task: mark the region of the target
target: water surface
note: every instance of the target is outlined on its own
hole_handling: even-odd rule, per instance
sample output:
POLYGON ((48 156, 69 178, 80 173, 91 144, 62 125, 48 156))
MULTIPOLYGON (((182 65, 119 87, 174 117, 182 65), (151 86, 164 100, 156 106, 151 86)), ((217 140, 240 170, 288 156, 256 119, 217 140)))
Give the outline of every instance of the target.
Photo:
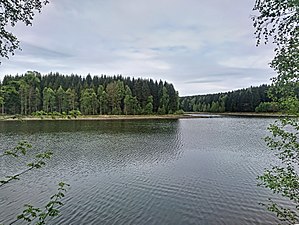
MULTIPOLYGON (((112 121, 38 121, 16 122, 0 122, 0 150, 10 148, 20 140, 29 140, 34 146, 31 155, 39 151, 52 150, 55 154, 46 167, 23 176, 20 181, 15 181, 0 189, 0 223, 9 224, 22 210, 22 206, 26 203, 42 206, 55 191, 58 181, 64 181, 72 185, 63 200, 65 204, 61 209, 61 216, 48 224, 181 224, 270 224, 277 223, 276 217, 265 210, 258 202, 264 202, 273 195, 267 190, 257 186, 256 177, 262 173, 263 169, 276 161, 275 157, 266 147, 262 139, 267 133, 266 128, 273 119, 216 117, 211 118, 168 120, 112 121)), ((0 162, 1 176, 22 170, 22 161, 7 159, 0 162)))

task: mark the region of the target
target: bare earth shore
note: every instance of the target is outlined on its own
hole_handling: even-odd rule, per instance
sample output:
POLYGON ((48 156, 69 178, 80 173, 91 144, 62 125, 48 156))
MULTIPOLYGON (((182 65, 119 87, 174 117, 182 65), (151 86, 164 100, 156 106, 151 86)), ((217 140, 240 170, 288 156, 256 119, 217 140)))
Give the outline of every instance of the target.
POLYGON ((200 113, 188 112, 182 115, 90 115, 74 117, 46 116, 39 117, 37 116, 20 116, 10 115, 0 116, 0 121, 24 121, 55 120, 59 121, 64 120, 79 120, 77 121, 84 120, 144 120, 167 119, 180 119, 197 118, 201 118, 220 117, 218 116, 225 117, 225 116, 232 117, 230 116, 237 117, 272 117, 277 118, 285 115, 277 113, 245 113, 241 112, 237 113, 238 112, 230 113, 229 112, 223 113, 200 113))
POLYGON ((197 116, 195 117, 202 115, 206 115, 208 118, 209 114, 211 116, 216 116, 214 115, 220 116, 224 116, 241 117, 275 117, 273 118, 287 116, 281 113, 265 113, 247 112, 229 112, 217 113, 199 112, 189 112, 191 113, 186 113, 186 115, 192 115, 197 116))
POLYGON ((117 120, 144 120, 149 119, 147 120, 156 119, 177 119, 182 118, 185 116, 183 115, 91 115, 74 117, 46 116, 39 117, 37 116, 16 116, 11 115, 7 116, 0 116, 0 120, 3 121, 19 121, 17 120, 25 121, 54 120, 59 120, 57 121, 66 120, 117 120))

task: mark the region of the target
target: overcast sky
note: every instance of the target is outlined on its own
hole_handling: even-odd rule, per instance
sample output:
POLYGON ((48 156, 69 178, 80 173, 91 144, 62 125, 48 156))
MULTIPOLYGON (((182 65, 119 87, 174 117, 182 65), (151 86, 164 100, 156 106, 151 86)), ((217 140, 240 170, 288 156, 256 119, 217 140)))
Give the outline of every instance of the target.
POLYGON ((57 72, 66 74, 95 75, 104 74, 108 75, 121 74, 125 76, 130 76, 165 80, 174 84, 181 96, 188 95, 220 92, 268 83, 275 74, 268 65, 274 55, 271 46, 254 47, 256 42, 250 16, 254 14, 252 10, 255 0, 108 0, 51 0, 49 4, 34 19, 32 28, 19 24, 12 29, 21 42, 22 51, 17 51, 15 55, 8 60, 4 60, 0 66, 0 79, 6 74, 22 74, 29 70, 34 70, 42 73, 57 72))

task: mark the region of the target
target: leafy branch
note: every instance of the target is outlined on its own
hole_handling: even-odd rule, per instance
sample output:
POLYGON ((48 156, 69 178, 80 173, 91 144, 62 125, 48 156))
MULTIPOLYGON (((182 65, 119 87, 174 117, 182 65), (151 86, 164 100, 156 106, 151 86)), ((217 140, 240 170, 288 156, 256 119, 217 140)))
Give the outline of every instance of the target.
POLYGON ((43 210, 42 209, 28 204, 24 205, 25 209, 23 210, 22 214, 18 215, 16 220, 10 223, 10 225, 14 224, 15 223, 20 220, 23 220, 29 223, 36 221, 35 225, 42 225, 46 224, 46 219, 49 217, 55 217, 59 215, 60 212, 58 208, 64 204, 60 200, 65 196, 65 192, 68 190, 65 188, 71 185, 61 182, 58 185, 58 192, 50 197, 50 201, 48 202, 43 210))
POLYGON ((267 144, 270 149, 274 151, 276 155, 281 162, 281 166, 271 166, 271 168, 264 171, 262 175, 258 177, 260 183, 257 185, 265 187, 273 191, 274 194, 279 194, 288 199, 293 206, 292 208, 284 207, 270 199, 267 204, 260 204, 267 208, 270 211, 275 213, 278 219, 293 224, 299 222, 299 177, 298 173, 299 157, 299 145, 298 141, 299 133, 299 122, 298 117, 284 117, 272 124, 268 128, 272 135, 265 138, 267 144))
MULTIPOLYGON (((9 53, 14 54, 14 50, 19 49, 19 41, 14 34, 7 30, 7 28, 15 26, 17 22, 22 22, 27 26, 32 25, 32 21, 34 16, 36 12, 41 12, 43 5, 49 4, 49 0, 30 0, 32 1, 18 0, 11 1, 5 0, 0 0, 0 58, 3 57, 8 58, 9 53)), ((1 60, 0 63, 1 65, 1 60)))
POLYGON ((257 45, 259 45, 262 38, 266 39, 265 40, 265 44, 269 43, 269 38, 272 37, 274 43, 278 45, 278 47, 282 46, 287 42, 290 37, 294 36, 294 34, 298 28, 299 15, 298 12, 298 5, 299 5, 297 0, 282 0, 278 1, 264 0, 256 0, 253 10, 259 12, 259 15, 252 17, 254 24, 253 24, 256 29, 255 33, 257 40, 257 45))
POLYGON ((12 156, 16 158, 17 158, 22 154, 23 156, 26 155, 27 151, 32 148, 32 146, 29 142, 25 141, 20 141, 13 149, 4 151, 4 153, 2 154, 0 154, 0 158, 4 157, 5 156, 12 156))
POLYGON ((298 220, 298 215, 296 215, 296 213, 288 208, 287 208, 280 206, 272 200, 270 199, 268 199, 270 203, 266 204, 263 203, 259 204, 267 208, 267 210, 276 214, 277 218, 281 220, 282 221, 287 222, 290 224, 295 224, 298 220))
MULTIPOLYGON (((35 156, 35 160, 32 162, 27 164, 28 168, 27 169, 20 172, 14 175, 8 176, 6 176, 6 179, 2 180, 0 180, 0 187, 1 187, 6 184, 13 180, 19 180, 19 177, 24 174, 30 171, 35 168, 38 169, 42 167, 46 164, 45 161, 45 159, 50 159, 53 154, 52 152, 43 152, 45 153, 40 153, 35 156)), ((14 152, 11 154, 15 157, 16 157, 14 152)), ((25 153, 26 155, 26 152, 25 153)))
POLYGON ((270 211, 275 213, 280 220, 293 224, 299 221, 299 176, 298 172, 299 162, 299 121, 298 117, 299 103, 298 89, 299 79, 299 70, 298 66, 299 62, 299 0, 256 0, 254 8, 260 14, 252 18, 256 29, 257 46, 261 41, 263 37, 267 44, 272 37, 273 42, 276 46, 274 50, 275 56, 270 65, 277 73, 276 77, 272 79, 273 83, 269 93, 269 97, 275 100, 285 112, 294 117, 286 117, 270 125, 269 130, 272 135, 265 138, 269 148, 274 151, 280 162, 280 166, 273 166, 269 169, 265 170, 263 175, 258 177, 260 181, 259 185, 270 189, 274 193, 279 194, 289 200, 293 207, 289 208, 279 205, 270 199, 269 204, 263 204, 270 211))
MULTIPOLYGON (((42 225, 46 224, 46 220, 50 217, 54 217, 58 216, 60 212, 58 208, 64 204, 60 200, 65 196, 66 188, 70 185, 63 182, 58 183, 58 192, 52 196, 51 196, 50 200, 46 205, 43 210, 41 208, 35 207, 29 204, 24 205, 25 208, 21 214, 16 217, 18 218, 9 224, 13 224, 20 220, 22 220, 30 224, 30 223, 36 221, 35 225, 42 225)), ((49 151, 45 152, 36 154, 34 160, 27 164, 28 168, 16 174, 10 176, 6 176, 6 178, 0 181, 0 188, 13 180, 19 180, 20 176, 32 170, 41 168, 46 165, 45 160, 50 159, 53 153, 49 151)), ((9 150, 3 151, 5 152, 0 155, 0 159, 6 156, 10 156, 16 158, 21 156, 25 156, 30 148, 32 148, 32 145, 26 141, 20 141, 17 146, 9 150)))

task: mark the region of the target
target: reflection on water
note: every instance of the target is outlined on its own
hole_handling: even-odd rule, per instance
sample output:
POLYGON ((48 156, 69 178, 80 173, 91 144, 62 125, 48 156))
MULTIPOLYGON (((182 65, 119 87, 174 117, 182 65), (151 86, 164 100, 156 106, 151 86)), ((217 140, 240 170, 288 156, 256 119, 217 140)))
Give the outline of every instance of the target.
MULTIPOLYGON (((54 165, 74 166, 79 164, 85 167, 89 167, 88 170, 110 169, 112 167, 121 167, 140 162, 147 163, 163 162, 176 157, 180 154, 180 135, 178 135, 178 121, 159 121, 155 122, 151 121, 103 121, 36 121, 20 123, 14 122, 8 126, 4 123, 1 124, 1 134, 11 139, 9 145, 19 139, 25 139, 33 143, 37 149, 50 149, 54 152, 55 158, 54 165), (18 127, 17 131, 14 129, 18 127)), ((8 142, 2 142, 1 150, 8 148, 8 142)))
MULTIPOLYGON (((54 156, 44 169, 34 171, 0 190, 0 223, 8 224, 21 210, 21 206, 26 203, 42 206, 55 191, 57 183, 62 180, 72 185, 64 200, 65 204, 62 208, 62 215, 49 224, 272 224, 277 221, 274 216, 264 210, 257 204, 271 195, 268 191, 256 186, 256 176, 275 159, 267 149, 261 139, 266 133, 266 126, 272 121, 268 119, 216 118, 199 119, 128 121, 54 121, 0 122, 0 149, 8 148, 21 139, 29 140, 35 147, 32 154, 39 150, 52 149, 54 156)), ((15 160, 7 160, 0 163, 1 175, 22 169, 15 160)))

